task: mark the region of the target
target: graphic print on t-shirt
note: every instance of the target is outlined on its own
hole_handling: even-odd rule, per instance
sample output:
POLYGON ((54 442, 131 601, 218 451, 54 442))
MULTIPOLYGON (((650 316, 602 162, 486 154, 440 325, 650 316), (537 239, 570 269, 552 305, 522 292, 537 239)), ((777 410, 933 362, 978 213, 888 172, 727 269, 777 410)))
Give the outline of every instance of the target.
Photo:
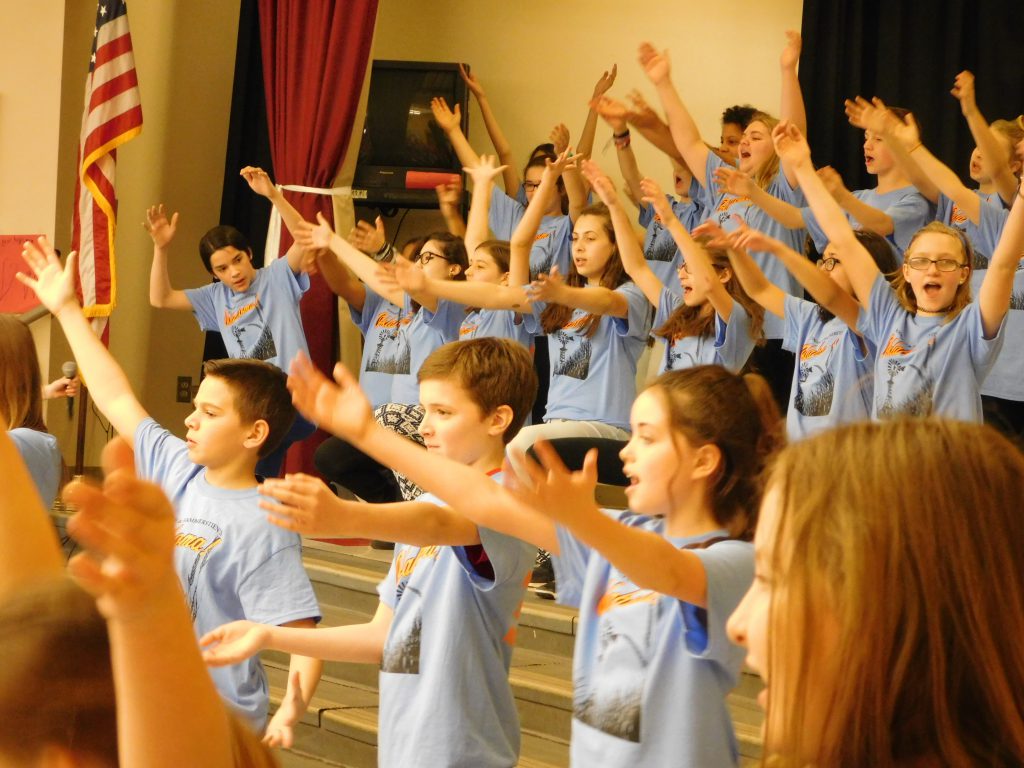
POLYGON ((211 521, 194 518, 185 518, 178 521, 175 536, 175 547, 187 551, 186 556, 187 568, 179 568, 179 575, 185 576, 186 596, 192 621, 196 621, 199 600, 198 585, 204 582, 202 572, 207 567, 210 556, 223 542, 223 530, 211 521))
POLYGON ((574 718, 612 736, 636 743, 640 743, 643 693, 660 603, 660 594, 639 588, 614 572, 596 609, 600 625, 599 644, 594 669, 588 681, 577 680, 574 698, 574 718))
MULTIPOLYGON (((968 220, 967 216, 961 210, 958 205, 954 202, 950 210, 949 225, 950 227, 959 231, 968 239, 970 239, 966 224, 968 220)), ((989 264, 989 258, 974 248, 973 251, 973 269, 978 270, 987 269, 989 264)))
POLYGON ((644 253, 646 261, 663 262, 670 262, 674 259, 677 248, 675 241, 669 236, 664 236, 667 232, 659 214, 654 214, 650 230, 650 241, 644 253))
POLYGON ((269 326, 265 321, 259 296, 249 303, 232 311, 224 310, 224 323, 228 328, 237 345, 237 353, 231 357, 264 360, 272 359, 277 356, 276 344, 269 326))
POLYGON ((556 332, 555 337, 559 344, 558 354, 554 371, 555 375, 562 375, 577 379, 584 380, 588 377, 592 351, 592 342, 585 336, 566 332, 566 329, 577 328, 587 320, 585 315, 572 321, 562 330, 556 332))
POLYGON ((413 316, 407 314, 396 318, 386 312, 381 311, 374 320, 374 327, 384 329, 379 333, 376 348, 366 367, 366 371, 392 374, 409 374, 411 370, 411 350, 406 330, 413 316))
POLYGON ((422 622, 422 593, 417 589, 407 585, 416 568, 435 563, 440 553, 440 546, 430 546, 417 549, 413 555, 403 548, 396 553, 395 571, 397 582, 394 618, 385 643, 380 667, 382 672, 402 674, 419 674, 422 622))
POLYGON ((531 282, 537 279, 540 274, 548 274, 554 262, 554 253, 550 242, 551 238, 551 232, 544 232, 536 234, 534 240, 534 245, 531 251, 529 270, 531 282), (545 240, 549 241, 546 248, 539 248, 536 244, 545 240), (543 258, 535 260, 537 253, 543 254, 543 258))
POLYGON ((823 338, 805 342, 801 348, 797 387, 794 399, 794 407, 797 412, 806 416, 822 416, 830 414, 834 391, 834 377, 832 373, 832 359, 845 331, 838 330, 828 334, 823 338))
MULTIPOLYGON (((884 398, 877 410, 878 418, 890 418, 897 415, 926 416, 932 414, 934 403, 934 382, 927 372, 927 363, 935 344, 937 329, 932 335, 922 340, 916 348, 908 347, 895 331, 891 334, 884 348, 879 353, 880 358, 886 359, 885 367, 884 398), (909 362, 913 355, 914 363, 909 362)), ((881 382, 876 381, 876 393, 881 382)))

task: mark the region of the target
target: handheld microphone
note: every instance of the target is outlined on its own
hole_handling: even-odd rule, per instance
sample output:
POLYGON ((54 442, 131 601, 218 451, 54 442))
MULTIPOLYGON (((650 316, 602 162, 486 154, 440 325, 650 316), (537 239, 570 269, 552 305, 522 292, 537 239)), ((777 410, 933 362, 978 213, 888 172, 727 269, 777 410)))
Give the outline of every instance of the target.
MULTIPOLYGON (((63 363, 61 369, 63 376, 69 379, 74 379, 77 373, 77 364, 73 361, 68 361, 63 363)), ((73 416, 74 398, 70 396, 67 399, 67 410, 69 419, 73 416)))

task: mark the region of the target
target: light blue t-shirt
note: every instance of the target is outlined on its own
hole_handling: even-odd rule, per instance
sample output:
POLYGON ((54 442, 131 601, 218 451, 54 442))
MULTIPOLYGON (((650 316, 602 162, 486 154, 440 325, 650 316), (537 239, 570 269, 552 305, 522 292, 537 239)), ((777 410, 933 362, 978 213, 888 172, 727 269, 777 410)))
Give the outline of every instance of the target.
MULTIPOLYGON (((679 548, 689 548, 702 561, 707 577, 707 609, 703 609, 637 586, 599 554, 558 525, 559 555, 553 557, 560 604, 579 607, 579 626, 573 655, 574 705, 571 744, 571 765, 577 768, 659 768, 666 766, 713 768, 738 764, 738 749, 725 697, 738 681, 745 650, 731 643, 725 632, 727 620, 751 585, 755 568, 752 544, 735 540, 718 541, 700 549, 695 546, 728 536, 724 530, 689 538, 665 537, 679 548)), ((619 512, 605 512, 626 524, 664 534, 664 519, 619 512)))
POLYGON ((412 314, 402 312, 402 308, 383 298, 366 285, 364 303, 361 311, 349 304, 350 316, 364 336, 363 350, 359 378, 360 386, 367 395, 374 408, 392 401, 392 388, 395 373, 409 373, 411 356, 406 335, 400 333, 402 326, 406 326, 412 321, 412 314))
POLYGON ((974 251, 974 266, 976 270, 986 269, 1004 228, 1009 212, 1003 205, 998 193, 983 195, 977 193, 981 203, 979 221, 976 225, 951 199, 940 193, 936 213, 936 220, 960 231, 968 238, 974 251))
MULTIPOLYGON (((628 317, 619 318, 606 315, 599 318, 595 333, 588 338, 584 327, 589 317, 587 312, 575 308, 568 323, 560 329, 549 333, 550 384, 544 420, 599 421, 628 431, 630 409, 636 393, 635 382, 637 363, 645 345, 650 328, 649 304, 639 288, 633 282, 626 282, 615 289, 628 302, 628 317)), ((546 306, 541 302, 533 302, 534 310, 538 319, 546 306)))
MULTIPOLYGON (((572 223, 568 216, 559 214, 552 216, 544 216, 536 234, 530 255, 530 280, 535 279, 538 274, 550 272, 552 267, 556 266, 562 275, 568 275, 571 256, 572 223)), ((492 190, 489 212, 489 226, 495 238, 501 240, 510 240, 515 229, 525 212, 526 206, 495 187, 492 190)))
MULTIPOLYGON (((912 186, 907 186, 880 195, 875 189, 857 190, 852 193, 856 198, 864 203, 884 212, 892 218, 895 231, 886 238, 897 250, 898 255, 902 255, 909 245, 914 234, 934 218, 934 206, 912 186)), ((803 208, 802 213, 807 231, 811 234, 815 247, 819 252, 823 252, 828 243, 828 237, 820 226, 810 208, 803 208)), ((844 211, 849 222, 856 227, 860 226, 850 213, 844 211)))
POLYGON ((309 277, 304 273, 294 274, 285 258, 281 258, 258 270, 248 289, 243 292, 234 291, 220 281, 195 289, 186 289, 185 293, 192 305, 193 313, 203 331, 220 331, 229 356, 238 359, 250 358, 265 361, 287 371, 291 361, 300 350, 309 355, 299 307, 301 296, 309 287, 309 277))
POLYGON ((969 422, 982 422, 982 407, 979 390, 1005 338, 1002 325, 994 338, 985 340, 978 303, 972 302, 951 321, 944 323, 945 317, 915 316, 901 306, 894 291, 882 275, 878 275, 872 287, 868 310, 860 310, 858 329, 876 348, 875 381, 873 417, 879 419, 900 415, 923 416, 932 415, 969 422))
MULTIPOLYGON (((1004 341, 987 376, 983 380, 980 391, 982 395, 1017 401, 1024 401, 1024 262, 1018 262, 1014 277, 1009 307, 1001 334, 1004 341)), ((971 281, 972 293, 976 301, 987 270, 980 269, 972 272, 971 281)))
MULTIPOLYGON (((670 232, 654 209, 653 205, 647 204, 640 207, 638 219, 638 223, 645 228, 643 251, 648 266, 665 286, 675 293, 681 293, 677 272, 683 261, 682 255, 670 232)), ((699 225, 705 217, 706 209, 701 203, 703 197, 699 183, 694 177, 689 189, 690 200, 685 202, 678 201, 671 196, 665 195, 672 207, 673 212, 687 231, 691 231, 699 225)))
POLYGON ((869 419, 872 411, 875 356, 871 343, 862 339, 840 319, 833 317, 827 322, 822 321, 817 304, 788 295, 785 299, 785 332, 783 348, 795 354, 796 361, 787 414, 787 436, 794 441, 834 426, 869 419))
POLYGON ((462 319, 459 329, 459 340, 464 341, 476 338, 502 338, 517 342, 529 351, 532 347, 533 338, 539 331, 535 315, 531 313, 520 313, 509 310, 478 309, 470 312, 465 311, 464 305, 442 299, 438 303, 438 312, 434 313, 424 307, 421 311, 430 325, 439 312, 443 318, 451 310, 441 304, 454 304, 456 310, 462 312, 462 319))
MULTIPOLYGON (((259 506, 258 485, 238 491, 219 488, 207 483, 205 468, 189 460, 185 443, 148 418, 140 423, 135 433, 135 465, 140 477, 158 483, 174 505, 176 521, 174 563, 187 601, 197 638, 228 622, 242 619, 269 625, 279 625, 300 619, 321 618, 317 601, 302 562, 300 536, 270 524, 259 506)), ((258 655, 236 665, 208 669, 220 695, 259 733, 265 728, 268 702, 267 681, 258 655)))
POLYGON ((48 433, 26 428, 16 428, 7 432, 22 458, 33 480, 45 509, 50 510, 56 498, 61 477, 62 459, 56 437, 48 433))
MULTIPOLYGON (((524 542, 485 528, 478 528, 481 545, 466 547, 397 545, 390 571, 378 588, 381 601, 395 612, 385 643, 380 672, 378 762, 383 768, 415 766, 471 766, 483 768, 510 768, 517 764, 520 736, 517 713, 508 677, 519 612, 537 549, 524 542)), ((417 501, 442 504, 436 497, 425 493, 417 501)))
MULTIPOLYGON (((658 368, 659 375, 667 371, 684 369, 701 365, 720 365, 735 373, 740 371, 746 363, 755 345, 751 330, 751 318, 741 304, 733 300, 733 308, 728 322, 715 312, 715 335, 689 336, 665 340, 665 350, 658 368)), ((660 328, 683 303, 683 299, 663 287, 653 326, 656 330, 660 328)))
POLYGON ((439 303, 437 313, 425 314, 422 308, 414 312, 411 299, 406 293, 403 314, 411 314, 411 322, 399 324, 399 333, 405 337, 403 359, 409 362, 403 368, 395 371, 392 385, 391 402, 409 405, 419 404, 419 386, 417 376, 420 367, 425 359, 436 349, 446 343, 458 340, 459 329, 464 312, 461 305, 451 302, 439 303))
MULTIPOLYGON (((746 198, 719 191, 714 174, 719 167, 733 167, 709 150, 705 172, 704 194, 709 204, 708 217, 714 219, 727 233, 737 229, 739 225, 731 218, 735 213, 749 226, 781 242, 799 253, 803 251, 805 229, 787 229, 746 198)), ((788 294, 802 296, 803 288, 778 259, 768 252, 752 251, 751 256, 770 282, 788 294)), ((771 195, 797 207, 802 207, 805 203, 803 193, 796 187, 791 186, 781 167, 766 190, 771 195)), ((781 319, 769 313, 765 318, 764 327, 765 337, 769 339, 781 339, 783 334, 783 324, 781 319)))

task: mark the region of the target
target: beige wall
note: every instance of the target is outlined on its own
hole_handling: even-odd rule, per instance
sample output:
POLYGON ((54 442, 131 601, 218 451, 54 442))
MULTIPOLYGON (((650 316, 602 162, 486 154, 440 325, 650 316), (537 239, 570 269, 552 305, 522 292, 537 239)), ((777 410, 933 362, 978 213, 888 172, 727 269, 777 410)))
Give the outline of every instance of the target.
MULTIPOLYGON (((118 301, 111 327, 111 350, 127 373, 144 406, 160 422, 180 435, 190 407, 175 403, 175 377, 188 374, 198 383, 203 339, 191 314, 152 310, 148 304, 148 277, 153 245, 141 225, 147 205, 163 200, 181 215, 172 255, 171 278, 178 287, 201 285, 209 279, 198 258, 196 243, 206 229, 218 222, 237 33, 239 0, 178 0, 173 3, 132 3, 130 19, 145 122, 141 135, 118 150, 119 229, 116 236, 118 301)), ((59 242, 69 242, 77 140, 80 122, 85 72, 95 14, 95 3, 75 1, 66 4, 59 168, 56 227, 59 242)), ((67 462, 74 459, 74 431, 62 413, 56 415, 51 411, 48 424, 61 440, 67 462)), ((103 438, 91 417, 86 464, 96 465, 103 438)), ((57 369, 70 354, 58 328, 55 332, 50 359, 57 369)))
MULTIPOLYGON (((718 144, 721 109, 735 103, 750 103, 777 114, 779 97, 778 57, 788 29, 800 29, 803 0, 776 0, 754 3, 744 0, 698 0, 640 5, 619 0, 564 0, 554 3, 535 0, 466 2, 462 0, 381 0, 373 56, 377 58, 469 63, 486 88, 492 106, 517 156, 523 163, 531 147, 546 139, 553 124, 564 121, 575 138, 581 129, 594 83, 604 70, 618 64, 618 80, 610 93, 621 98, 632 88, 639 88, 655 106, 658 100, 636 60, 637 45, 646 39, 670 51, 674 80, 708 143, 718 144)), ((664 157, 640 140, 633 144, 642 171, 667 185, 671 184, 670 168, 664 157)), ((600 124, 593 156, 615 178, 618 174, 614 148, 605 146, 611 130, 600 124)), ((475 104, 470 111, 470 141, 479 153, 492 150, 475 104)), ((438 216, 413 212, 402 227, 404 237, 440 224, 438 216)))

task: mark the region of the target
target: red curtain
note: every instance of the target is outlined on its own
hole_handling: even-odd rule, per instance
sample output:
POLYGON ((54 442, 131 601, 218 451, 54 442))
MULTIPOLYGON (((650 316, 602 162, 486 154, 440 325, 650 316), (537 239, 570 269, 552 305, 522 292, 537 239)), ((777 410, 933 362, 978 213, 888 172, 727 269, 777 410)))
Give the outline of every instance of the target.
MULTIPOLYGON (((331 188, 350 140, 370 52, 378 0, 258 0, 260 34, 271 153, 276 183, 331 188)), ((300 307, 312 361, 323 371, 330 372, 338 355, 337 300, 319 275, 314 275, 300 307)), ((286 192, 290 201, 307 220, 314 221, 317 211, 333 221, 331 196, 286 192)), ((318 431, 315 436, 290 449, 284 466, 287 472, 312 471, 312 454, 326 435, 318 431)), ((290 246, 291 236, 282 228, 282 253, 290 246)))

